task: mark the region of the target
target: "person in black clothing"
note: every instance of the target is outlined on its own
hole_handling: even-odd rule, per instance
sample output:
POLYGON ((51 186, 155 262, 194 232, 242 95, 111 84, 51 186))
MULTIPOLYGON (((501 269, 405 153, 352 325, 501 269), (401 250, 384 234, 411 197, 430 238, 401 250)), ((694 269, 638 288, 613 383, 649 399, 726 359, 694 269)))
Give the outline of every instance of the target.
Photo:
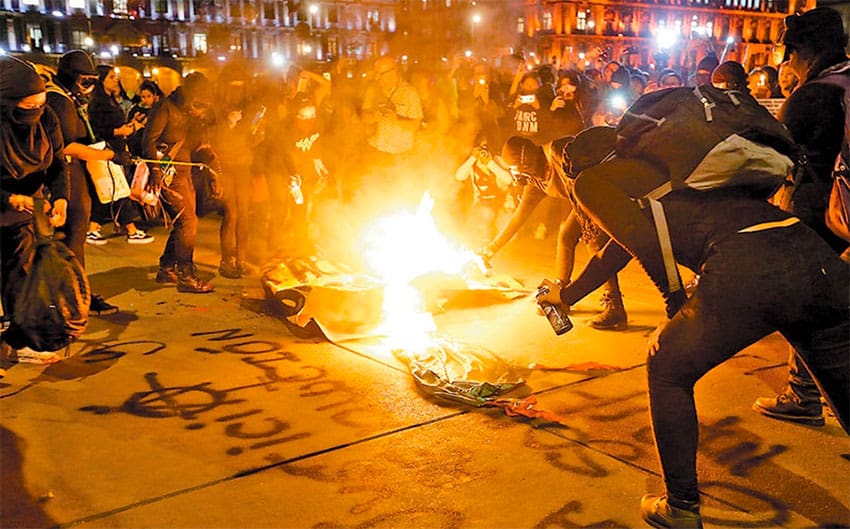
POLYGON ((14 310, 18 290, 34 257, 36 239, 33 224, 34 198, 48 198, 51 206, 50 221, 57 228, 66 222, 69 190, 67 165, 65 160, 60 126, 55 114, 46 104, 45 82, 30 65, 16 58, 5 56, 0 58, 0 292, 5 318, 9 318, 14 310))
MULTIPOLYGON (((215 155, 206 136, 206 120, 213 103, 213 91, 211 83, 203 74, 195 72, 186 76, 182 85, 173 91, 157 108, 148 119, 142 144, 142 156, 146 159, 157 159, 161 153, 170 160, 186 163, 200 162, 215 166, 215 155)), ((150 184, 153 191, 159 194, 164 209, 174 221, 172 229, 159 262, 159 268, 156 278, 157 283, 176 284, 178 291, 190 293, 208 293, 214 290, 212 285, 199 278, 196 273, 193 258, 198 222, 195 191, 190 166, 150 163, 150 184)), ((220 189, 214 174, 211 180, 211 191, 215 198, 220 197, 220 189)))
MULTIPOLYGON (((798 217, 822 237, 835 252, 849 254, 848 242, 833 233, 825 224, 825 216, 833 180, 832 173, 845 138, 844 122, 845 110, 843 104, 844 91, 842 87, 818 81, 833 71, 844 70, 843 76, 850 76, 850 64, 844 51, 848 39, 839 12, 827 7, 820 7, 802 14, 787 17, 785 23, 786 29, 782 39, 786 63, 801 80, 801 84, 780 108, 779 119, 785 124, 794 140, 803 147, 808 161, 805 170, 796 172, 793 184, 781 189, 775 201, 783 209, 798 217)), ((758 398, 753 405, 755 411, 769 417, 817 426, 824 424, 820 393, 809 372, 800 360, 800 354, 792 348, 789 361, 789 375, 787 387, 778 396, 758 398)), ((844 85, 850 86, 850 79, 844 85)), ((850 153, 844 155, 850 160, 850 153)))
MULTIPOLYGON (((647 360, 650 414, 666 490, 665 495, 644 495, 640 506, 644 519, 653 527, 702 528, 696 462, 699 427, 694 400, 694 384, 710 370, 748 346, 777 330, 792 343, 813 373, 844 431, 850 427, 850 357, 846 354, 850 332, 850 305, 846 294, 850 288, 849 269, 819 236, 802 222, 743 189, 727 189, 711 191, 677 190, 662 198, 675 260, 699 274, 701 279, 689 299, 666 292, 668 319, 653 335, 647 360)), ((561 288, 550 280, 541 281, 551 292, 538 296, 538 302, 573 304, 598 287, 611 273, 623 268, 634 255, 654 281, 663 270, 657 235, 649 216, 633 201, 669 179, 650 164, 636 159, 616 159, 582 171, 575 182, 575 194, 587 213, 613 238, 573 282, 561 288)))
POLYGON ((128 148, 133 155, 140 155, 141 151, 141 143, 144 131, 143 128, 153 107, 161 100, 165 98, 165 96, 157 84, 151 80, 146 80, 141 83, 137 92, 139 102, 132 107, 128 113, 129 118, 137 123, 141 126, 136 126, 136 131, 127 138, 127 142, 128 148))
MULTIPOLYGON (((70 190, 67 222, 64 227, 65 243, 85 267, 85 245, 92 205, 89 179, 83 163, 89 160, 111 160, 122 165, 130 163, 129 152, 93 149, 89 145, 96 141, 88 119, 87 101, 98 79, 90 56, 81 50, 71 50, 58 59, 56 85, 47 87, 47 103, 59 118, 65 145, 64 153, 69 159, 70 190)), ((97 315, 116 314, 119 308, 105 301, 103 297, 92 293, 90 313, 97 315)))

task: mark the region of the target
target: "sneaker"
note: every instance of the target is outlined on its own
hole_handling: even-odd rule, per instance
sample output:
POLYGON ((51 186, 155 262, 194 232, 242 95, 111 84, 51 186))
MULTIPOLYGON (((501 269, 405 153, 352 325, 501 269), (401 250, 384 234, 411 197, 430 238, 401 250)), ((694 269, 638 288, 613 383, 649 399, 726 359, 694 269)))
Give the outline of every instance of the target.
POLYGON ((666 528, 685 529, 703 529, 701 516, 699 512, 699 506, 696 502, 691 506, 687 508, 681 508, 671 505, 668 501, 667 494, 662 496, 647 494, 642 497, 640 505, 641 514, 644 520, 653 527, 662 529, 666 528))
POLYGON ((41 352, 33 350, 27 347, 19 349, 15 350, 13 354, 16 358, 18 363, 34 364, 39 365, 47 365, 59 362, 62 358, 57 352, 41 352))
POLYGON ((115 314, 119 312, 119 308, 118 307, 107 302, 105 300, 101 295, 96 294, 92 294, 91 298, 90 313, 97 316, 103 316, 115 314))
POLYGON ((761 397, 756 400, 752 407, 754 411, 768 417, 781 420, 815 426, 823 426, 825 422, 822 406, 820 399, 812 400, 805 400, 794 392, 791 388, 787 387, 784 392, 774 397, 761 397))
POLYGON ((152 243, 156 238, 141 230, 138 230, 132 234, 127 234, 127 242, 130 244, 145 244, 152 243))
POLYGON ((95 230, 87 232, 86 243, 99 246, 107 244, 107 239, 101 234, 100 230, 95 230))

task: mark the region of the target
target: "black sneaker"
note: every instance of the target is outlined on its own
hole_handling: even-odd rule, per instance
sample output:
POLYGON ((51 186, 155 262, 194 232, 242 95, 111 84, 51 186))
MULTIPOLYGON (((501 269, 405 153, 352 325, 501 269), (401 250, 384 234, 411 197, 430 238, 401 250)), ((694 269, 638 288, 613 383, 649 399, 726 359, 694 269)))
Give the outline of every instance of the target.
POLYGON ((687 508, 675 507, 669 503, 667 495, 662 496, 647 494, 642 497, 640 505, 641 513, 644 520, 653 527, 663 529, 667 528, 684 529, 703 529, 701 516, 699 512, 699 505, 695 503, 687 508))
POLYGON ((92 294, 91 297, 90 314, 98 316, 103 316, 115 314, 119 312, 119 308, 116 306, 106 302, 102 296, 97 294, 92 294))
POLYGON ((823 411, 823 406, 820 399, 812 400, 805 400, 794 392, 791 388, 787 387, 784 392, 774 397, 761 397, 756 400, 752 407, 755 412, 771 418, 815 426, 823 426, 825 422, 823 411))

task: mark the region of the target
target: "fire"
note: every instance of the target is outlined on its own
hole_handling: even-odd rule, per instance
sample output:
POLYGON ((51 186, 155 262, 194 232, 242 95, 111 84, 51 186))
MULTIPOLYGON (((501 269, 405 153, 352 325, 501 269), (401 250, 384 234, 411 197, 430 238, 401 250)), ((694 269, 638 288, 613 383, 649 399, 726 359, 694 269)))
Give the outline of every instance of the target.
POLYGON ((387 337, 391 349, 405 351, 410 354, 422 353, 435 339, 436 326, 433 317, 427 312, 420 292, 411 285, 412 281, 426 274, 436 272, 454 275, 462 274, 464 268, 477 261, 477 257, 472 251, 454 243, 441 234, 432 215, 434 201, 430 194, 426 191, 415 213, 402 211, 381 218, 367 228, 363 236, 364 250, 363 257, 371 272, 384 281, 383 321, 377 332, 387 337))

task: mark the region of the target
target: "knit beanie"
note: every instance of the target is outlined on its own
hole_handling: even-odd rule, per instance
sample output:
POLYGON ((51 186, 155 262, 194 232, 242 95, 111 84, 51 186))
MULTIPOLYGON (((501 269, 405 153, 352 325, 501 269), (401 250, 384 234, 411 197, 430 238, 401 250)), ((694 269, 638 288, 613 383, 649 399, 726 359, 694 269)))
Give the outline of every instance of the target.
POLYGON ((32 66, 24 61, 10 56, 5 55, 0 57, 0 97, 4 100, 15 101, 45 91, 45 81, 38 74, 32 66))

